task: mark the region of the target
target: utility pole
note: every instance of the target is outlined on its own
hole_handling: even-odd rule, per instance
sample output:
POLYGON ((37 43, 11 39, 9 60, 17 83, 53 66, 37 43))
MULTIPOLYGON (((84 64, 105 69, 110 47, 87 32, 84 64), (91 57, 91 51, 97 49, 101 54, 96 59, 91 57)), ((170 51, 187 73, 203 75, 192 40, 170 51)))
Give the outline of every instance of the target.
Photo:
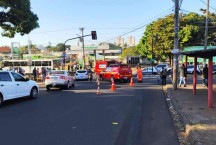
MULTIPOLYGON (((179 0, 175 0, 175 6, 174 25, 175 25, 174 28, 174 51, 175 49, 178 53, 179 51, 179 42, 178 38, 179 26, 179 0)), ((173 64, 173 89, 176 90, 177 90, 178 73, 178 54, 176 53, 174 53, 173 64)))
MULTIPOLYGON (((208 20, 209 6, 209 0, 207 0, 207 7, 205 12, 206 14, 205 28, 205 37, 204 46, 204 50, 208 49, 207 48, 208 43, 207 45, 208 42, 207 39, 208 41, 208 20)), ((204 58, 203 60, 204 62, 204 66, 206 63, 206 58, 204 58)))
POLYGON ((81 41, 82 39, 82 43, 83 53, 83 67, 81 68, 85 69, 85 57, 84 44, 84 36, 83 38, 84 34, 83 35, 84 28, 82 27, 80 28, 79 28, 82 34, 81 38, 82 37, 81 41))
POLYGON ((152 32, 152 63, 151 61, 152 69, 152 76, 153 74, 153 53, 154 41, 154 37, 152 32))

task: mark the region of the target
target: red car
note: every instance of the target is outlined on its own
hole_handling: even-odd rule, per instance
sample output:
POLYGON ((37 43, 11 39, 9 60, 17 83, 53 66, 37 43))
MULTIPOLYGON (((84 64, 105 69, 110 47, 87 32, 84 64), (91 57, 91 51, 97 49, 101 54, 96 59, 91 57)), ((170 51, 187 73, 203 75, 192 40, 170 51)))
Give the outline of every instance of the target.
POLYGON ((132 69, 126 64, 111 64, 111 65, 104 70, 105 71, 100 72, 100 79, 103 80, 109 80, 113 81, 111 80, 117 81, 130 82, 130 80, 132 76, 132 69))

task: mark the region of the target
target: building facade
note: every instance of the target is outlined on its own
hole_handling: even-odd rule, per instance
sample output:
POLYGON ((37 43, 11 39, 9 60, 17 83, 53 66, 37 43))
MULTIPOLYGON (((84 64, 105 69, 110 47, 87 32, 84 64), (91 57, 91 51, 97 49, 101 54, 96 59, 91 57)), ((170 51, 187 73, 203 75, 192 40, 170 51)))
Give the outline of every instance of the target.
POLYGON ((120 37, 119 36, 116 40, 116 45, 119 46, 123 47, 124 45, 124 38, 120 37))
POLYGON ((135 46, 135 37, 131 36, 128 38, 127 45, 131 47, 134 46, 135 46))

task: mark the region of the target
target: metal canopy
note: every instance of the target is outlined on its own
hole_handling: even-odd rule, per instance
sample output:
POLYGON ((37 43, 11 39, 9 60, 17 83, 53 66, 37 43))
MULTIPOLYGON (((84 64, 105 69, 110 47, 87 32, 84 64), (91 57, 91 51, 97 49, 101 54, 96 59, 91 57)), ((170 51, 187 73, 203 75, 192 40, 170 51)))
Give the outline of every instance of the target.
POLYGON ((201 58, 210 58, 216 56, 216 48, 212 49, 200 50, 190 51, 182 52, 181 54, 193 57, 196 57, 194 56, 201 58))

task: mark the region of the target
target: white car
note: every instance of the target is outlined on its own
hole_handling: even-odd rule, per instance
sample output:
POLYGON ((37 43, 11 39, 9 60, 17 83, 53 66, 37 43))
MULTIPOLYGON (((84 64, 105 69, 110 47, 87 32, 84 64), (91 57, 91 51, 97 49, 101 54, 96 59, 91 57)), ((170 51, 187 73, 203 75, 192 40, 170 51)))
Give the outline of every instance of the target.
POLYGON ((75 75, 75 79, 78 80, 88 80, 89 78, 87 70, 77 70, 75 75))
MULTIPOLYGON (((189 74, 193 74, 194 72, 194 65, 188 65, 187 68, 187 73, 189 74)), ((202 72, 198 65, 197 66, 197 73, 199 74, 203 73, 202 72)))
POLYGON ((161 72, 162 68, 162 67, 166 68, 167 72, 168 71, 172 69, 170 65, 166 63, 161 63, 156 66, 156 67, 159 72, 161 72))
MULTIPOLYGON (((152 74, 152 66, 148 67, 145 67, 142 71, 142 73, 143 75, 148 74, 152 74)), ((158 74, 159 72, 156 67, 153 67, 153 74, 158 74)))
POLYGON ((37 97, 39 93, 38 84, 34 81, 24 77, 21 75, 17 73, 10 71, 0 71, 0 104, 5 101, 8 100, 23 97, 30 96, 31 98, 35 98, 37 97))
POLYGON ((46 89, 49 90, 51 90, 49 89, 53 87, 56 88, 60 88, 60 89, 64 87, 64 88, 69 89, 72 85, 72 88, 75 84, 75 81, 73 76, 66 70, 53 70, 46 76, 45 81, 46 89))

